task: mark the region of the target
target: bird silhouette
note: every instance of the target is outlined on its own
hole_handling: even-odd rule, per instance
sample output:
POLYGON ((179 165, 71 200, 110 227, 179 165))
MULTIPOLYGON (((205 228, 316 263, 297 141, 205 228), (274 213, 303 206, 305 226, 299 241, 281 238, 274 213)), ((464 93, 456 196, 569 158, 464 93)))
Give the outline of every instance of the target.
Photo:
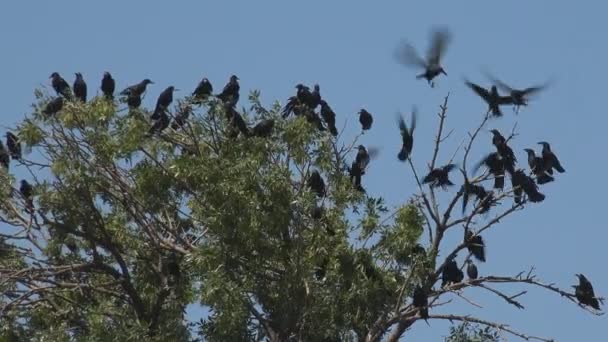
POLYGON ((447 28, 435 28, 431 33, 431 41, 425 60, 420 56, 412 45, 404 41, 400 43, 396 51, 395 56, 398 62, 403 65, 409 67, 416 67, 424 70, 424 72, 416 76, 416 79, 426 79, 428 83, 431 87, 434 87, 433 79, 440 74, 448 75, 441 64, 441 60, 451 39, 451 34, 447 28))

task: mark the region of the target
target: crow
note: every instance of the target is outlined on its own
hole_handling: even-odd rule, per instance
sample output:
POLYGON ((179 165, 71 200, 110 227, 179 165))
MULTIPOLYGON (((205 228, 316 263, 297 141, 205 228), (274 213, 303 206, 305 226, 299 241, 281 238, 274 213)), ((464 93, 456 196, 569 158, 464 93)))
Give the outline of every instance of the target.
POLYGON ((488 112, 491 112, 494 117, 499 117, 503 115, 500 109, 500 105, 511 104, 510 96, 500 96, 496 86, 492 86, 490 91, 478 85, 467 80, 465 80, 465 84, 469 87, 488 104, 488 112))
POLYGON ((600 305, 599 307, 600 301, 596 297, 594 293, 593 287, 590 281, 582 274, 576 274, 579 280, 579 285, 574 285, 571 287, 575 288, 575 295, 580 304, 587 305, 597 310, 600 310, 600 305))
POLYGON ((423 179, 423 184, 430 183, 430 186, 435 188, 440 187, 445 190, 447 186, 451 186, 454 185, 448 178, 450 172, 455 168, 456 164, 447 164, 447 165, 431 170, 423 179))
POLYGON ((515 106, 515 112, 518 113, 521 106, 528 106, 528 96, 535 94, 547 88, 549 84, 549 81, 544 84, 530 87, 523 89, 515 89, 509 86, 505 83, 489 74, 490 73, 486 73, 488 78, 497 86, 503 91, 508 93, 510 98, 510 103, 515 106))
POLYGON ((498 152, 494 152, 489 154, 480 161, 474 168, 474 172, 478 172, 477 171, 481 165, 485 165, 490 173, 494 176, 494 189, 504 189, 504 181, 505 169, 504 160, 500 156, 498 152))
POLYGON ((28 212, 32 212, 34 208, 33 203, 33 187, 25 180, 21 180, 20 183, 21 183, 20 188, 20 192, 24 199, 26 204, 26 208, 28 212))
POLYGON ((140 82, 134 85, 132 85, 121 91, 120 95, 141 97, 142 94, 146 91, 147 85, 151 84, 155 84, 149 79, 145 79, 140 82))
POLYGON ((327 125, 328 128, 330 132, 334 137, 338 135, 338 132, 335 123, 336 115, 329 105, 327 103, 325 100, 320 100, 321 109, 320 110, 320 114, 323 119, 327 125))
POLYGON ((176 90, 174 86, 169 86, 159 94, 154 112, 151 118, 154 119, 158 119, 161 113, 167 110, 173 100, 173 92, 176 90))
POLYGON ((192 96, 197 100, 204 100, 206 99, 212 94, 213 90, 212 84, 210 82, 207 78, 203 78, 198 84, 194 91, 193 90, 192 96))
POLYGON ((536 182, 540 185, 548 183, 554 181, 554 178, 549 174, 553 173, 552 169, 546 171, 543 158, 536 156, 534 150, 527 148, 523 150, 526 151, 528 155, 528 163, 531 170, 536 177, 536 182))
POLYGON ((521 199, 522 191, 526 194, 529 200, 534 203, 543 201, 545 199, 545 195, 539 192, 536 184, 532 178, 525 174, 523 170, 519 169, 514 172, 511 177, 514 194, 515 203, 521 203, 521 199))
MULTIPOLYGON (((484 201, 489 195, 487 191, 481 185, 471 184, 466 176, 462 170, 464 177, 464 183, 461 188, 462 196, 462 213, 465 213, 468 202, 469 196, 472 195, 476 196, 477 200, 484 201)), ((484 206, 482 210, 486 208, 484 206)), ((487 209, 489 210, 489 206, 487 209)))
POLYGON ((447 74, 441 64, 441 60, 451 39, 451 33, 445 28, 435 28, 431 34, 431 43, 425 59, 421 58, 414 47, 404 41, 398 47, 395 54, 397 61, 401 64, 408 67, 412 66, 424 69, 423 73, 416 76, 416 79, 426 79, 428 83, 431 87, 434 87, 433 79, 440 74, 448 75, 447 74))
POLYGON ((501 135, 499 131, 495 129, 492 129, 491 132, 493 134, 492 143, 496 148, 498 153, 502 159, 506 171, 510 173, 514 172, 515 164, 517 160, 513 151, 507 144, 505 137, 501 135))
POLYGON ((22 156, 22 150, 20 141, 18 137, 14 134, 10 132, 6 132, 6 144, 10 153, 12 159, 16 160, 20 160, 22 156))
POLYGON ((42 112, 44 114, 48 116, 52 116, 59 112, 63 107, 63 98, 61 97, 56 97, 47 103, 45 107, 42 112))
POLYGON ((413 147, 413 133, 416 126, 417 108, 413 107, 412 111, 412 115, 411 122, 409 130, 402 116, 398 113, 398 125, 402 138, 402 146, 397 156, 399 161, 406 161, 411 154, 413 147))
POLYGON ((365 192, 365 190, 362 186, 362 176, 364 172, 361 169, 357 161, 353 161, 350 168, 348 169, 351 182, 355 188, 356 189, 361 192, 365 192))
POLYGON ((104 72, 104 73, 101 84, 101 89, 104 95, 107 99, 111 100, 114 98, 115 84, 115 80, 114 80, 109 72, 104 72))
POLYGON ((50 77, 52 86, 58 95, 60 95, 67 99, 71 99, 72 95, 70 88, 68 84, 57 72, 53 72, 50 77))
POLYGON ((73 84, 73 88, 75 97, 84 103, 86 103, 87 93, 87 87, 86 83, 83 78, 82 74, 78 72, 79 73, 75 73, 76 78, 73 84))
POLYGON ((362 129, 363 131, 368 130, 371 128, 373 122, 373 118, 371 114, 366 110, 362 109, 358 112, 359 116, 359 122, 361 123, 362 129))
POLYGON ((365 174, 366 167, 367 167, 370 161, 370 156, 367 150, 363 145, 359 145, 358 148, 358 153, 357 153, 355 161, 361 171, 361 174, 365 174))
POLYGON ((127 103, 129 107, 130 108, 137 108, 140 106, 142 102, 141 95, 137 95, 134 93, 128 94, 127 103))
POLYGON ((274 119, 263 119, 254 126, 252 130, 252 134, 255 136, 260 137, 267 137, 271 135, 275 123, 274 119))
POLYGON ((424 288, 420 286, 416 286, 413 293, 412 297, 413 303, 412 301, 413 306, 420 309, 420 317, 426 320, 428 317, 428 295, 424 288))
POLYGON ((308 187, 313 191, 315 192, 318 197, 322 197, 326 195, 325 183, 322 177, 319 172, 320 171, 314 170, 311 174, 307 182, 308 187))
POLYGON ((457 263, 453 260, 446 261, 446 263, 442 271, 442 283, 441 287, 445 287, 451 283, 457 283, 461 282, 464 278, 464 274, 458 267, 457 263))
POLYGON ((465 229, 464 241, 470 253, 477 259, 482 262, 486 262, 485 253, 485 245, 481 236, 479 235, 474 235, 472 231, 465 229))
POLYGON ((232 108, 235 106, 239 99, 240 86, 238 80, 240 79, 235 75, 231 75, 229 81, 225 86, 220 94, 216 96, 225 103, 229 104, 232 108))
POLYGON ((9 153, 2 142, 0 140, 0 164, 7 170, 9 169, 10 163, 10 157, 9 153))
POLYGON ((161 132, 169 126, 170 120, 169 116, 163 111, 158 114, 157 118, 153 124, 150 128, 148 134, 148 136, 155 134, 157 134, 161 132))
POLYGON ((542 156, 544 167, 546 170, 553 169, 560 173, 564 173, 565 169, 561 165, 557 157, 551 150, 549 143, 543 141, 538 143, 538 144, 542 145, 542 156))
POLYGON ((473 262, 472 260, 468 259, 467 262, 467 275, 470 280, 474 280, 478 278, 478 270, 476 266, 473 262))
POLYGON ((230 136, 233 138, 236 138, 240 132, 246 137, 250 136, 251 133, 247 124, 240 113, 237 112, 233 107, 229 107, 231 103, 225 103, 227 114, 228 112, 229 121, 232 127, 232 132, 230 136))

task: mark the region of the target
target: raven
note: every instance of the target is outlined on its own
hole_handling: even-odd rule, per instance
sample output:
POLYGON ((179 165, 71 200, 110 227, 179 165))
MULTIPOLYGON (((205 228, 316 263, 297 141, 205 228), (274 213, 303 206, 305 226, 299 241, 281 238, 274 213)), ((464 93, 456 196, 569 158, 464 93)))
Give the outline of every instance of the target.
POLYGON ((402 116, 398 113, 398 124, 399 128, 402 138, 402 146, 398 155, 398 160, 403 161, 407 160, 411 154, 413 147, 413 133, 416 126, 417 108, 413 107, 412 111, 412 115, 411 122, 409 130, 402 116))
POLYGON ((114 80, 109 72, 104 72, 104 73, 101 84, 101 89, 104 94, 104 96, 108 99, 112 100, 114 96, 115 86, 115 80, 114 80))
POLYGON ((447 74, 441 65, 441 60, 451 39, 451 33, 445 28, 435 28, 431 33, 431 41, 429 49, 426 55, 426 59, 424 59, 419 55, 414 47, 408 43, 402 42, 397 49, 395 53, 395 56, 398 62, 403 65, 408 67, 412 66, 424 69, 423 73, 416 76, 416 79, 426 79, 430 86, 434 87, 433 79, 440 74, 443 74, 447 76, 447 74))

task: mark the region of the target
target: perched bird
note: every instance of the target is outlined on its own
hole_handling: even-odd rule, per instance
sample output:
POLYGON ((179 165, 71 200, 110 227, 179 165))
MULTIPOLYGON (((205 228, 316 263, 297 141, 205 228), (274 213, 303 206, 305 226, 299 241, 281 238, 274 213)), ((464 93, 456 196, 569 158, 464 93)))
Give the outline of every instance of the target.
POLYGON ((455 260, 450 260, 446 262, 446 263, 442 271, 442 283, 441 287, 445 287, 451 283, 461 283, 464 278, 464 274, 459 268, 455 260))
POLYGON ((465 80, 465 84, 469 87, 488 104, 488 112, 492 113, 494 117, 499 117, 503 115, 500 109, 500 105, 511 104, 510 96, 503 96, 499 95, 498 91, 496 86, 492 86, 490 91, 478 85, 467 80, 465 80))
POLYGON ((235 139, 238 135, 240 131, 245 137, 250 136, 251 133, 247 124, 240 113, 239 113, 232 107, 228 107, 231 105, 228 103, 226 103, 226 109, 229 116, 229 121, 232 128, 232 132, 230 136, 235 139))
POLYGON ((321 102, 322 98, 320 94, 320 86, 316 83, 313 88, 313 90, 311 94, 310 101, 309 105, 312 110, 317 109, 315 108, 321 104, 321 102))
POLYGON ((474 168, 474 172, 478 172, 477 171, 481 165, 485 165, 489 172, 493 175, 494 179, 494 189, 504 189, 504 179, 505 171, 504 160, 500 156, 498 152, 494 152, 489 154, 480 161, 474 168))
POLYGON ((115 81, 109 72, 104 72, 104 73, 101 84, 101 89, 104 95, 107 99, 112 100, 114 97, 115 85, 116 87, 115 81))
POLYGON ((415 288, 412 296, 413 302, 412 301, 413 306, 420 309, 420 315, 423 319, 427 319, 428 317, 428 295, 424 289, 424 288, 420 286, 416 286, 416 288, 415 288))
POLYGON ((81 73, 77 72, 78 73, 75 73, 76 78, 73 84, 73 88, 75 97, 79 100, 85 103, 86 103, 87 93, 87 87, 86 82, 85 82, 81 73))
POLYGON ((448 178, 450 172, 455 168, 456 164, 448 164, 446 165, 432 170, 425 176, 423 180, 423 184, 427 184, 430 183, 430 186, 436 188, 441 186, 444 190, 448 186, 454 185, 448 178))
POLYGON ((317 113, 312 110, 308 109, 305 116, 307 121, 308 122, 314 126, 317 127, 318 130, 322 132, 326 131, 326 130, 325 126, 324 126, 321 118, 318 113, 317 113))
MULTIPOLYGON (((464 177, 464 183, 461 188, 462 196, 462 213, 465 213, 469 198, 469 196, 474 195, 480 201, 484 201, 490 194, 480 185, 470 183, 463 170, 462 170, 464 177)), ((480 213, 485 213, 486 209, 485 205, 480 211, 480 213)), ((489 201, 488 205, 492 204, 489 201)), ((486 208, 489 210, 489 207, 486 208)))
POLYGON ((468 259, 467 262, 467 275, 470 280, 474 280, 478 278, 478 270, 476 266, 473 262, 472 260, 468 259))
POLYGON ((474 235, 472 231, 466 229, 465 231, 464 240, 468 250, 475 258, 482 262, 486 262, 485 255, 485 245, 481 236, 479 235, 474 235))
POLYGON ((539 142, 538 144, 542 145, 542 153, 541 151, 544 166, 547 170, 551 169, 555 169, 558 173, 564 173, 565 169, 561 165, 557 157, 551 150, 550 144, 546 142, 539 142))
POLYGON ((412 111, 412 115, 411 122, 409 130, 402 116, 398 113, 398 124, 399 128, 402 138, 402 146, 397 156, 400 161, 406 161, 411 154, 413 147, 413 133, 416 126, 417 108, 413 107, 412 111))
POLYGON ((366 168, 370 161, 370 156, 367 150, 363 145, 359 145, 358 148, 358 153, 357 153, 355 161, 361 171, 361 174, 365 174, 365 172, 366 168))
POLYGON ((510 103, 514 105, 516 113, 518 113, 521 106, 528 106, 528 97, 537 93, 547 88, 549 84, 549 82, 544 83, 546 84, 534 86, 523 89, 515 89, 509 86, 500 80, 494 77, 488 73, 486 73, 488 78, 503 91, 508 93, 510 98, 510 103))
POLYGON ((492 144, 496 147, 497 151, 501 158, 502 158, 505 170, 510 173, 514 172, 515 164, 517 160, 513 151, 507 144, 505 137, 501 135, 499 131, 495 129, 492 129, 491 132, 493 135, 492 144))
POLYGON ((539 192, 536 184, 532 178, 525 174, 523 170, 519 169, 514 172, 511 176, 512 183, 514 194, 515 203, 521 203, 521 199, 522 191, 527 195, 528 199, 532 202, 540 202, 545 199, 545 195, 539 192))
POLYGON ((21 185, 20 186, 20 192, 24 199, 26 204, 26 208, 28 212, 32 212, 34 207, 33 206, 33 187, 24 179, 20 181, 21 185))
POLYGON ((10 161, 10 157, 9 153, 2 142, 0 140, 0 164, 7 170, 9 169, 10 161))
POLYGON ((121 91, 120 95, 141 97, 142 94, 146 91, 147 85, 151 84, 155 84, 149 79, 145 79, 140 82, 134 85, 132 85, 121 91))
POLYGON ((156 119, 159 117, 160 113, 166 111, 172 102, 173 100, 173 93, 175 89, 175 87, 173 86, 169 86, 159 94, 154 112, 152 116, 151 117, 152 119, 156 119))
POLYGON ((362 186, 362 177, 363 171, 360 167, 357 161, 353 161, 350 168, 348 169, 351 182, 355 188, 356 189, 361 192, 365 192, 365 190, 362 186))
POLYGON ((193 97, 198 100, 204 100, 212 94, 213 90, 212 84, 210 82, 207 78, 203 78, 198 84, 192 94, 193 97))
POLYGON ((302 106, 299 101, 297 97, 297 96, 294 95, 289 98, 282 112, 282 118, 286 118, 292 113, 297 116, 301 115, 302 112, 301 107, 302 106))
POLYGON ((149 130, 148 135, 158 134, 168 127, 170 123, 170 119, 168 115, 164 112, 160 112, 160 113, 155 121, 149 130))
POLYGON ((366 110, 362 109, 358 112, 359 116, 359 122, 361 123, 362 129, 363 131, 368 130, 371 128, 373 122, 373 118, 371 114, 366 110))
POLYGON ((416 79, 426 79, 430 86, 434 87, 433 79, 440 74, 443 74, 447 76, 447 74, 441 65, 441 60, 451 39, 451 33, 445 28, 438 28, 431 32, 431 41, 429 49, 426 56, 426 60, 420 57, 413 46, 406 42, 402 42, 396 51, 395 56, 398 62, 405 66, 409 67, 412 66, 424 69, 423 73, 416 76, 416 79))
POLYGON ((311 174, 307 182, 308 187, 313 191, 315 192, 318 197, 322 197, 325 196, 325 183, 322 177, 319 172, 320 171, 314 170, 311 174))
POLYGON ((600 310, 600 305, 599 307, 600 301, 596 297, 594 293, 593 287, 590 281, 582 274, 576 274, 579 280, 579 285, 574 285, 571 287, 575 288, 575 295, 577 299, 581 304, 590 306, 596 310, 600 310))
POLYGON ((69 85, 57 72, 53 72, 50 77, 52 86, 58 95, 60 95, 67 99, 71 99, 72 95, 69 85))
POLYGON ((531 170, 536 177, 536 182, 540 185, 548 183, 554 181, 554 178, 549 174, 553 173, 552 169, 546 170, 543 158, 536 156, 534 150, 527 148, 523 150, 526 151, 528 155, 528 163, 531 170))
POLYGON ((235 106, 239 99, 240 86, 238 80, 240 79, 235 75, 231 75, 229 82, 225 86, 220 94, 216 96, 224 102, 224 103, 228 103, 231 107, 235 106))
POLYGON ((142 101, 142 100, 140 95, 136 95, 133 93, 132 93, 128 95, 127 99, 127 103, 130 109, 131 108, 137 108, 141 105, 142 101))
POLYGON ((336 115, 329 105, 327 103, 325 100, 320 100, 321 109, 320 110, 320 114, 323 119, 327 125, 328 128, 330 132, 333 136, 337 136, 338 132, 335 123, 336 115))
POLYGON ((254 126, 252 130, 252 134, 255 136, 260 137, 267 137, 271 135, 275 123, 274 119, 263 119, 254 126))
POLYGON ((48 116, 52 116, 59 112, 63 107, 63 98, 61 97, 56 97, 47 103, 45 107, 42 112, 44 114, 48 116))
POLYGON ((315 109, 311 107, 313 103, 314 102, 312 92, 311 94, 310 89, 302 84, 297 84, 296 87, 297 90, 296 97, 299 102, 307 106, 311 109, 315 109))
POLYGON ((11 132, 7 132, 6 135, 6 144, 10 153, 12 159, 16 160, 20 160, 22 156, 22 151, 21 144, 19 139, 16 135, 11 132))

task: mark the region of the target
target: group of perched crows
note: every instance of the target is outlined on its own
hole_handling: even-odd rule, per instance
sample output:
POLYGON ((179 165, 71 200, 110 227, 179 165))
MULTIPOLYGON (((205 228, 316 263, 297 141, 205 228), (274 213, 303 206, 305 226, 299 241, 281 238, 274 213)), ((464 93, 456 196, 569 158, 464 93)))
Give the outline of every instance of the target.
MULTIPOLYGON (((566 172, 548 142, 539 142, 543 149, 538 157, 533 149, 526 149, 531 175, 516 167, 517 158, 508 143, 511 137, 505 138, 498 130, 493 129, 492 143, 496 150, 483 158, 474 168, 475 173, 482 165, 493 178, 493 189, 504 190, 505 174, 510 174, 515 203, 522 204, 525 196, 531 202, 542 202, 546 196, 538 191, 538 184, 542 185, 554 181, 554 170, 560 173, 566 172)), ((171 114, 169 108, 173 101, 174 86, 169 86, 159 94, 154 110, 150 116, 151 124, 148 135, 158 134, 170 126, 174 131, 183 127, 192 111, 190 105, 199 105, 206 101, 219 100, 223 107, 232 130, 230 136, 235 139, 239 133, 246 137, 269 137, 275 124, 274 119, 263 119, 250 128, 236 108, 240 93, 239 77, 232 75, 220 94, 213 94, 213 86, 207 78, 203 78, 192 93, 187 106, 171 114)), ((321 132, 329 132, 334 138, 339 134, 336 124, 336 115, 328 103, 321 95, 320 86, 316 83, 312 89, 302 84, 296 84, 296 94, 288 98, 281 117, 286 120, 291 114, 303 117, 321 132)), ((434 88, 434 78, 441 74, 448 75, 441 64, 441 59, 450 40, 449 30, 441 29, 433 32, 431 46, 425 60, 419 56, 410 44, 402 44, 397 51, 397 58, 403 64, 423 68, 425 70, 415 78, 424 79, 434 88)), ((497 79, 492 78, 494 85, 488 90, 469 81, 464 82, 488 104, 488 115, 495 117, 503 116, 500 107, 504 105, 513 105, 517 111, 528 104, 528 96, 541 90, 544 86, 532 87, 521 90, 513 89, 497 79), (499 95, 497 86, 507 91, 509 95, 499 95)), ((47 103, 42 112, 50 117, 61 111, 65 101, 87 102, 87 85, 82 75, 77 73, 72 87, 55 71, 51 76, 51 84, 57 95, 47 103)), ((469 198, 474 197, 477 202, 473 213, 486 214, 497 202, 494 191, 485 189, 478 181, 470 181, 462 169, 464 182, 460 190, 462 197, 462 212, 466 211, 469 198)), ((349 167, 345 167, 355 190, 365 192, 361 179, 376 151, 359 144, 356 156, 349 167)), ((409 127, 400 115, 397 119, 402 141, 397 157, 399 161, 407 162, 412 154, 417 115, 417 110, 414 106, 409 127)), ((432 169, 421 181, 433 188, 446 189, 454 184, 448 176, 456 167, 455 163, 432 169)), ((148 78, 130 86, 118 93, 131 110, 140 107, 147 86, 154 83, 148 78)), ((21 148, 18 137, 9 132, 6 136, 7 151, 0 142, 0 161, 7 169, 11 158, 19 160, 21 156, 21 148)), ((576 287, 576 296, 580 303, 599 309, 599 305, 589 281, 582 275, 578 275, 580 284, 576 287)), ((481 236, 466 229, 464 237, 465 244, 471 254, 479 261, 485 262, 485 246, 481 236)), ((463 281, 465 275, 454 260, 448 260, 442 270, 442 286, 463 281)), ((318 170, 313 170, 305 183, 317 197, 325 197, 327 193, 324 179, 318 170)), ((413 304, 420 309, 422 318, 428 315, 428 287, 418 286, 413 293, 413 304)), ((104 72, 100 88, 106 100, 113 101, 116 84, 110 72, 104 72)), ((363 108, 358 112, 362 133, 371 129, 373 122, 373 115, 363 108)), ((20 190, 27 203, 28 210, 33 210, 32 198, 34 189, 23 179, 20 190)), ((469 279, 478 278, 478 270, 469 257, 466 270, 469 279)), ((317 205, 312 212, 313 219, 322 217, 323 207, 317 205)))
MULTIPOLYGON (((492 129, 492 143, 496 150, 483 158, 474 168, 475 173, 483 164, 494 180, 493 189, 504 190, 505 173, 510 174, 515 204, 523 203, 523 194, 531 202, 542 202, 546 196, 538 191, 538 186, 554 181, 554 170, 560 173, 566 172, 549 143, 544 141, 537 143, 543 146, 539 157, 532 148, 525 148, 531 173, 529 176, 523 169, 516 168, 517 158, 508 143, 510 138, 505 138, 498 130, 492 129)), ((418 79, 425 79, 434 88, 434 79, 441 74, 448 76, 440 62, 451 39, 448 29, 441 28, 433 31, 431 35, 431 44, 425 59, 420 57, 413 46, 405 42, 399 45, 395 55, 400 64, 421 68, 425 71, 415 77, 418 79)), ((465 84, 484 100, 488 107, 488 116, 493 117, 502 117, 501 105, 513 105, 517 114, 521 106, 527 106, 529 97, 545 89, 547 84, 520 89, 514 89, 498 79, 488 74, 493 84, 489 90, 465 79, 465 84), (499 94, 498 87, 509 94, 505 95, 499 94)), ((488 191, 481 185, 470 182, 464 170, 461 170, 464 176, 464 183, 461 188, 463 215, 466 210, 469 199, 472 195, 478 201, 474 213, 485 214, 497 202, 493 191, 488 191)), ((423 183, 435 188, 444 188, 454 185, 449 178, 449 173, 456 168, 456 164, 448 164, 431 170, 423 179, 423 183)), ((575 286, 575 295, 579 302, 599 310, 599 304, 590 282, 583 275, 579 273, 579 285, 575 286)), ((416 110, 412 114, 412 123, 408 129, 403 118, 399 118, 399 127, 403 141, 402 148, 398 155, 399 160, 404 161, 411 155, 413 143, 413 133, 416 121, 416 110)), ((466 229, 464 239, 469 252, 480 261, 485 262, 485 247, 482 237, 466 229)), ((463 281, 464 273, 458 266, 455 260, 448 260, 442 270, 442 286, 463 281)), ((427 290, 425 286, 417 286, 413 294, 413 306, 420 308, 420 315, 426 318, 428 314, 427 290)), ((477 268, 470 258, 467 258, 467 274, 470 279, 475 279, 479 276, 477 268)))

